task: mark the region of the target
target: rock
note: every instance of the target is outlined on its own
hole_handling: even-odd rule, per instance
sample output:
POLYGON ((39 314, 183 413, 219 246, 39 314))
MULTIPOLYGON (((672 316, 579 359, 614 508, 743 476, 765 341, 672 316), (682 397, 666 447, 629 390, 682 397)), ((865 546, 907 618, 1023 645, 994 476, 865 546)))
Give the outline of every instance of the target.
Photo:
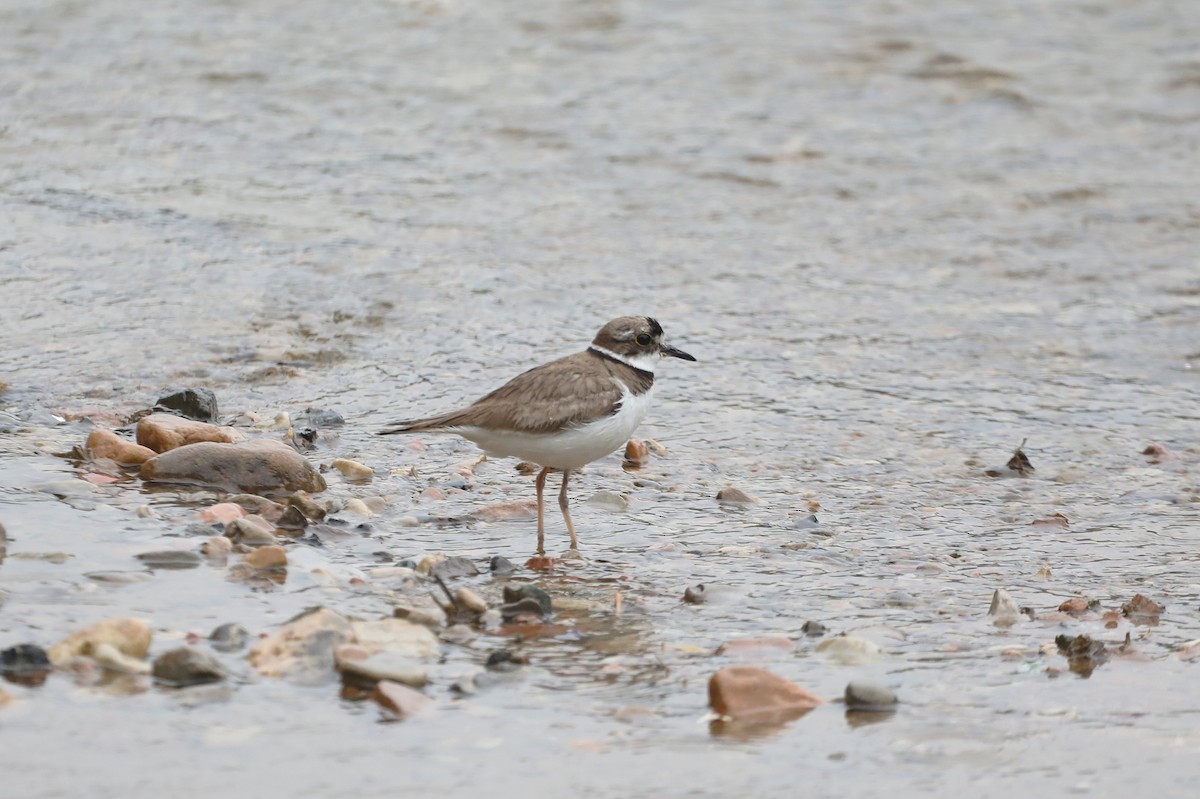
POLYGON ((234 494, 227 497, 226 501, 237 505, 249 514, 261 517, 269 522, 276 523, 283 515, 287 506, 264 497, 248 494, 234 494))
POLYGON ((769 635, 747 638, 733 639, 722 644, 716 651, 716 655, 737 654, 760 654, 773 651, 779 652, 795 650, 795 643, 783 636, 769 635))
POLYGON ((350 621, 334 611, 324 608, 315 608, 292 619, 271 635, 259 640, 248 653, 248 661, 260 674, 272 677, 284 677, 298 682, 315 683, 328 679, 334 672, 336 647, 352 641, 354 632, 350 621))
POLYGON ((335 427, 344 425, 345 421, 342 415, 335 411, 310 407, 306 409, 303 413, 298 415, 296 421, 297 424, 306 424, 314 428, 331 427, 335 427))
POLYGON ((189 569, 198 567, 203 560, 202 556, 196 552, 185 550, 164 550, 137 554, 136 558, 147 566, 153 569, 189 569))
POLYGON ((748 666, 732 666, 720 669, 710 678, 708 689, 710 706, 717 714, 734 719, 793 717, 801 715, 823 703, 821 699, 783 677, 760 668, 748 666))
POLYGON ((1067 657, 1070 670, 1084 677, 1088 677, 1096 667, 1108 661, 1110 656, 1104 643, 1093 639, 1086 635, 1081 635, 1073 637, 1065 635, 1057 635, 1055 641, 1058 651, 1067 657))
POLYGON ((326 510, 309 495, 307 491, 295 491, 288 499, 288 505, 297 509, 308 519, 312 521, 320 521, 324 519, 326 515, 326 510))
POLYGON ((535 598, 529 597, 502 605, 499 609, 502 618, 507 621, 512 620, 524 615, 529 615, 540 619, 546 615, 544 612, 541 603, 535 598))
POLYGON ((490 652, 484 666, 489 670, 505 672, 515 671, 521 666, 528 665, 529 661, 528 656, 522 653, 515 653, 509 650, 503 649, 490 652))
POLYGON ((439 653, 439 644, 435 635, 425 626, 401 618, 387 618, 374 621, 357 621, 352 623, 353 638, 361 646, 372 651, 387 651, 415 658, 431 658, 439 653))
POLYGON ((537 603, 542 615, 547 616, 552 613, 552 601, 550 595, 542 589, 536 586, 528 584, 508 585, 504 587, 503 596, 505 603, 516 603, 526 599, 534 599, 537 603))
POLYGON ((510 500, 489 505, 474 511, 469 516, 476 519, 488 521, 500 521, 518 519, 536 518, 536 500, 510 500))
POLYGON ((308 520, 300 510, 294 506, 287 506, 286 508, 275 523, 278 528, 296 534, 303 531, 308 525, 308 520))
POLYGON ((358 498, 350 498, 344 503, 343 510, 352 513, 368 518, 376 515, 365 502, 358 498))
POLYGON ((1068 517, 1061 513, 1055 513, 1052 516, 1035 520, 1031 522, 1031 526, 1042 528, 1065 529, 1069 529, 1069 521, 1068 517))
POLYGON ((387 680, 381 680, 376 686, 371 695, 371 699, 401 719, 407 718, 432 709, 434 705, 434 701, 420 692, 401 684, 387 680))
POLYGON ((215 393, 206 388, 189 388, 174 391, 157 399, 156 406, 175 411, 190 419, 206 422, 214 422, 218 417, 218 405, 215 393))
POLYGON ((31 687, 36 687, 42 684, 53 668, 45 650, 35 644, 20 644, 0 651, 0 673, 9 681, 31 687))
POLYGON ((444 553, 435 553, 423 557, 417 565, 415 570, 420 574, 431 575, 435 566, 448 558, 444 553))
POLYGON ((156 452, 149 448, 124 439, 112 431, 101 428, 95 428, 90 433, 85 445, 88 455, 93 459, 110 459, 121 465, 138 465, 155 456, 156 452))
POLYGON ((645 441, 635 439, 631 439, 627 443, 624 453, 624 460, 626 464, 637 467, 645 465, 650 460, 650 449, 645 441))
POLYGON ((222 502, 200 511, 198 515, 200 520, 205 523, 226 525, 235 520, 247 515, 247 510, 240 505, 232 502, 222 502))
POLYGON ((269 439, 259 439, 236 444, 198 443, 190 444, 165 452, 145 462, 141 468, 141 477, 147 481, 191 483, 217 487, 224 490, 254 493, 301 490, 319 492, 326 489, 325 481, 304 457, 286 445, 269 439))
POLYGON ((512 574, 516 571, 516 566, 505 557, 497 555, 492 557, 489 566, 490 571, 493 576, 506 576, 512 574))
POLYGON ((288 561, 286 552, 283 547, 275 545, 266 545, 258 548, 246 555, 242 561, 258 570, 286 568, 288 561))
POLYGON ((815 637, 819 637, 823 635, 827 632, 826 626, 819 622, 809 620, 802 625, 801 630, 806 636, 815 637))
POLYGON ((1008 627, 1020 620, 1022 614, 1016 602, 1005 589, 1000 588, 995 590, 988 613, 988 615, 994 617, 993 624, 1002 627, 1008 627))
POLYGON ((1145 447, 1141 454, 1147 457, 1150 463, 1160 463, 1173 457, 1169 450, 1163 445, 1156 443, 1151 443, 1145 447))
POLYGON ((429 681, 426 669, 411 658, 397 652, 386 651, 374 653, 360 645, 348 644, 338 648, 336 655, 337 666, 345 678, 349 677, 358 681, 375 682, 382 680, 387 680, 415 687, 424 686, 429 681))
POLYGON ((454 596, 456 604, 460 607, 477 614, 482 614, 488 610, 488 605, 478 594, 466 587, 461 587, 456 590, 454 596))
POLYGON ((135 675, 146 674, 150 673, 150 665, 139 659, 126 654, 109 643, 100 643, 94 647, 89 657, 97 664, 108 670, 135 675))
POLYGON ((225 443, 234 443, 240 439, 240 434, 234 429, 191 420, 167 413, 154 413, 139 420, 136 429, 137 443, 158 453, 163 453, 183 446, 202 442, 225 443))
POLYGON ((1137 594, 1128 602, 1122 604, 1122 613, 1135 624, 1156 625, 1165 607, 1161 604, 1141 594, 1137 594))
POLYGON ((402 604, 394 608, 394 614, 396 618, 404 619, 415 624, 419 624, 429 627, 440 627, 447 621, 445 611, 430 600, 425 604, 417 606, 414 600, 409 599, 410 604, 402 604))
POLYGON ((825 640, 815 646, 815 651, 823 654, 844 665, 861 665, 877 659, 882 652, 882 648, 869 640, 852 636, 840 635, 825 640))
POLYGON ((277 540, 272 527, 266 520, 256 516, 247 516, 233 520, 226 528, 226 535, 231 541, 248 546, 258 546, 275 544, 277 540))
POLYGON ((753 504, 755 500, 739 489, 727 486, 718 491, 716 498, 718 502, 729 504, 737 504, 742 505, 753 504))
POLYGON ((600 490, 595 493, 586 500, 587 504, 610 511, 617 512, 628 510, 630 503, 628 497, 612 491, 604 490, 600 490))
POLYGON ((1076 616, 1081 615, 1089 610, 1089 602, 1085 599, 1081 597, 1074 597, 1061 603, 1057 610, 1076 616))
POLYGON ((227 536, 212 536, 202 544, 200 550, 203 555, 210 559, 216 560, 227 557, 232 550, 233 542, 227 536))
POLYGON ((186 686, 220 681, 227 676, 225 669, 215 656, 204 650, 194 647, 186 646, 170 650, 157 657, 153 663, 151 672, 156 681, 175 686, 186 686))
POLYGON ((374 470, 370 467, 358 462, 349 459, 339 458, 332 461, 331 466, 339 472, 348 480, 361 481, 368 481, 372 479, 374 475, 374 470))
POLYGON ((872 683, 861 681, 852 681, 846 685, 844 696, 847 709, 876 712, 889 712, 894 710, 898 700, 893 692, 885 687, 872 683))
POLYGON ((683 601, 690 604, 703 604, 707 598, 707 588, 702 584, 698 584, 686 589, 683 596, 683 601))
POLYGON ((479 571, 478 567, 473 560, 459 556, 450 556, 432 565, 431 573, 444 580, 448 580, 478 575, 479 571))
POLYGON ((106 620, 76 632, 51 648, 47 653, 50 662, 57 667, 63 665, 78 656, 93 656, 98 647, 106 645, 120 653, 135 658, 144 658, 148 653, 152 637, 151 627, 142 620, 128 617, 121 617, 106 620))
POLYGON ((222 652, 232 652, 240 650, 245 647, 251 637, 249 631, 241 625, 236 623, 225 623, 214 629, 209 636, 209 643, 212 648, 222 652))

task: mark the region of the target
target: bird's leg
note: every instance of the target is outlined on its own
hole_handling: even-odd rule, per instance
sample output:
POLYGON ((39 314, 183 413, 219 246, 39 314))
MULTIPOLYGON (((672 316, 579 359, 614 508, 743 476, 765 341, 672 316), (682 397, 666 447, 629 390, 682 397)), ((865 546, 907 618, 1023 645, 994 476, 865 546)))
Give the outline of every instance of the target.
POLYGON ((550 469, 544 467, 538 474, 536 481, 537 507, 537 529, 538 537, 537 554, 544 557, 544 527, 543 504, 543 497, 546 479, 550 469))
POLYGON ((571 550, 578 550, 578 545, 577 538, 569 512, 567 488, 570 470, 563 470, 563 478, 559 496, 559 505, 569 533, 571 550))

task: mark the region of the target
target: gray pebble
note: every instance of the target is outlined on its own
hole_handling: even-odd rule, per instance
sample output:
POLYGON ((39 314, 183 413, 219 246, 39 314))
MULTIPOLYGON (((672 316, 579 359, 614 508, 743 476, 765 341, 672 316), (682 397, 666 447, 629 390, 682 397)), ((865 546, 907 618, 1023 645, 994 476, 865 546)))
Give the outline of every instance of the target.
POLYGON ((236 623, 227 623, 219 626, 213 630, 209 637, 210 644, 213 648, 223 652, 230 652, 237 651, 245 647, 249 641, 250 635, 249 631, 241 625, 236 623))
POLYGON ((895 694, 888 688, 872 683, 860 681, 851 681, 846 687, 844 696, 847 708, 862 711, 892 712, 899 701, 895 694))

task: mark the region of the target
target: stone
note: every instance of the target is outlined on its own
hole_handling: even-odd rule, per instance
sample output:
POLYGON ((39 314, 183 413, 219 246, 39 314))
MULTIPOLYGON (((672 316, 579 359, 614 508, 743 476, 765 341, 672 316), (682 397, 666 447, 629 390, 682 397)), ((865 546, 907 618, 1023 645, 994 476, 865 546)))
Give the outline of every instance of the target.
POLYGON ((448 558, 444 553, 433 553, 422 558, 416 566, 416 571, 420 574, 428 575, 432 574, 435 566, 448 558))
POLYGON ((343 510, 347 512, 356 514, 363 517, 373 517, 375 514, 365 502, 358 498, 349 498, 344 505, 343 510))
POLYGON ((301 490, 293 493, 288 499, 287 505, 297 508, 307 519, 313 521, 320 521, 324 519, 326 515, 326 510, 310 496, 308 492, 301 490))
POLYGON ((214 629, 209 636, 209 643, 212 648, 222 652, 232 652, 240 650, 246 646, 250 638, 250 633, 245 627, 236 623, 225 623, 214 629))
POLYGON ((286 568, 288 561, 286 552, 283 547, 275 545, 266 545, 258 548, 246 555, 243 562, 259 570, 270 569, 286 568))
POLYGON ((137 675, 150 673, 150 664, 147 663, 120 650, 114 645, 107 643, 100 643, 94 647, 89 656, 96 663, 108 670, 137 675))
POLYGON ((888 712, 894 710, 898 700, 895 694, 887 688, 876 684, 863 681, 852 681, 845 687, 844 698, 847 709, 878 712, 888 712))
POLYGON ((815 637, 819 637, 823 635, 827 632, 826 626, 820 622, 808 620, 802 625, 801 630, 806 636, 815 637))
POLYGON ((402 684, 388 680, 381 680, 376 685, 371 695, 372 700, 401 719, 405 719, 432 709, 435 705, 434 701, 420 692, 402 684))
POLYGON ((542 589, 536 586, 528 584, 506 585, 503 592, 504 603, 516 603, 526 599, 534 599, 538 605, 542 615, 549 616, 552 611, 552 601, 550 595, 542 589))
POLYGON ((240 505, 232 502, 221 502, 198 512, 199 520, 206 523, 226 525, 235 520, 247 515, 247 510, 240 505))
POLYGON ((1089 610, 1089 603, 1085 598, 1079 597, 1073 597, 1061 603, 1057 610, 1076 616, 1084 614, 1089 610))
POLYGON ((1000 588, 995 590, 989 610, 988 615, 994 617, 993 624, 1002 627, 1011 626, 1021 618, 1021 612, 1017 603, 1005 589, 1000 588))
POLYGON ((373 621, 357 621, 352 623, 352 635, 355 642, 371 651, 388 651, 405 655, 414 658, 431 658, 439 653, 439 643, 435 635, 425 626, 401 618, 386 618, 373 621))
POLYGON ((186 646, 173 649, 160 655, 154 660, 151 671, 155 680, 173 686, 187 686, 220 681, 227 676, 226 670, 215 656, 205 650, 194 647, 186 646))
POLYGON ((162 550, 137 554, 136 558, 150 568, 155 569, 189 569, 198 567, 203 560, 201 554, 187 550, 162 550))
POLYGON ((308 520, 300 510, 294 506, 288 505, 275 523, 278 528, 285 531, 296 534, 303 531, 308 525, 308 520))
POLYGON ((477 614, 482 614, 488 610, 488 605, 479 595, 470 589, 464 586, 457 589, 454 595, 455 601, 458 606, 477 614))
POLYGON ((127 440, 109 430, 101 428, 94 428, 88 436, 85 447, 90 458, 95 459, 109 459, 123 466, 132 465, 138 465, 155 456, 156 452, 149 448, 127 440))
POLYGON ((541 618, 545 616, 541 603, 536 598, 528 597, 512 602, 507 603, 498 608, 503 619, 507 621, 512 620, 525 615, 541 618))
POLYGON ((703 604, 707 598, 707 590, 704 584, 698 584, 686 589, 683 596, 683 602, 691 604, 703 604))
POLYGON ((219 559, 227 557, 232 550, 233 543, 232 540, 225 536, 212 536, 203 543, 200 550, 202 554, 211 559, 219 559))
POLYGON ((42 684, 53 668, 45 650, 34 644, 22 644, 6 648, 0 652, 0 671, 6 680, 31 687, 36 687, 42 684))
POLYGON ((821 699, 783 677, 760 668, 749 666, 732 666, 720 669, 710 677, 708 689, 710 707, 719 715, 733 719, 746 719, 801 715, 824 703, 821 699))
POLYGON ((726 504, 734 504, 743 505, 752 504, 756 501, 741 490, 737 488, 727 486, 718 491, 716 495, 717 501, 726 504))
POLYGON ((485 668, 495 671, 506 672, 516 671, 519 667, 530 664, 528 655, 505 649, 490 652, 485 663, 485 668))
POLYGON ((469 515, 473 518, 488 521, 501 521, 519 519, 527 519, 536 517, 536 500, 511 500, 492 504, 476 510, 469 515))
POLYGON ((758 655, 769 652, 789 652, 795 650, 795 643, 783 636, 775 635, 762 636, 736 639, 732 639, 722 644, 716 651, 716 655, 744 655, 749 654, 758 655))
POLYGON ((279 441, 259 439, 236 444, 200 443, 188 444, 163 453, 145 462, 141 468, 141 477, 147 481, 197 484, 216 487, 223 490, 262 493, 303 490, 314 492, 325 491, 325 481, 304 456, 279 441))
POLYGON ((188 419, 168 413, 154 413, 139 420, 136 429, 137 443, 158 453, 163 453, 183 446, 202 442, 223 443, 233 443, 241 439, 241 434, 233 428, 221 427, 203 422, 188 419))
POLYGON ((1161 604, 1141 594, 1136 594, 1131 600, 1122 605, 1122 613, 1136 624, 1156 624, 1165 607, 1161 604))
POLYGON ((152 637, 152 630, 147 623, 139 619, 128 617, 120 617, 103 621, 72 634, 48 650, 47 655, 51 663, 57 667, 65 664, 78 656, 92 656, 98 647, 106 645, 125 655, 135 658, 144 658, 148 653, 152 637))
POLYGON ((376 682, 382 680, 388 680, 415 687, 424 686, 428 681, 427 671, 422 665, 413 659, 397 652, 385 651, 372 653, 369 649, 355 644, 348 644, 338 648, 336 655, 337 667, 342 673, 344 679, 349 677, 359 681, 376 682))
POLYGON ((431 573, 444 580, 475 576, 479 573, 478 567, 474 561, 460 556, 450 556, 440 561, 432 566, 431 573))
POLYGON ((214 392, 206 388, 189 388, 176 390, 161 397, 156 401, 156 406, 175 411, 190 419, 206 422, 214 422, 218 417, 218 404, 214 392))
POLYGON ((297 424, 306 424, 315 428, 343 426, 345 422, 344 417, 339 413, 332 410, 309 407, 303 413, 298 415, 296 420, 297 424))
POLYGON ((493 576, 506 576, 512 574, 516 571, 516 566, 505 557, 497 555, 492 557, 489 566, 490 571, 493 576))
POLYGON ((866 639, 858 637, 845 635, 840 635, 825 640, 818 644, 814 651, 824 654, 833 660, 844 665, 859 665, 871 662, 879 657, 882 652, 881 647, 866 639))
POLYGON ((282 677, 301 683, 318 683, 331 678, 334 672, 336 648, 354 639, 352 623, 340 614, 325 608, 314 608, 290 620, 274 633, 258 641, 251 649, 247 657, 252 667, 265 676, 282 677))
POLYGON ((274 524, 283 516, 287 506, 264 497, 251 494, 234 494, 226 497, 226 502, 235 504, 242 508, 247 514, 259 516, 274 524))
POLYGON ((421 604, 417 604, 417 600, 410 598, 405 603, 395 606, 393 613, 396 618, 404 619, 415 624, 419 624, 429 627, 441 627, 447 620, 445 611, 431 600, 426 600, 421 604))
POLYGON ((640 467, 646 464, 650 458, 650 449, 647 443, 643 440, 631 439, 627 443, 624 453, 624 460, 627 464, 640 467))
POLYGON ((604 490, 600 490, 595 493, 586 500, 587 504, 606 510, 616 512, 628 510, 630 503, 628 497, 612 491, 604 490))
POLYGON ((272 527, 266 520, 256 516, 247 516, 233 520, 226 528, 226 535, 231 541, 248 546, 258 546, 275 544, 277 540, 272 527))
POLYGON ((342 458, 332 460, 331 467, 339 472, 348 480, 361 481, 370 481, 374 476, 374 471, 372 468, 353 460, 342 458))

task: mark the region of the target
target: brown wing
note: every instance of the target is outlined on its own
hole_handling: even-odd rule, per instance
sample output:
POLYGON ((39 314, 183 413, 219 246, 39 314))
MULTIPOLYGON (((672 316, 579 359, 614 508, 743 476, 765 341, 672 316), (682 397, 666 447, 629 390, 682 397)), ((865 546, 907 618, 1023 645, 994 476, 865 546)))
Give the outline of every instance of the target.
POLYGON ((472 425, 523 432, 540 433, 552 432, 572 424, 615 413, 623 393, 616 379, 618 371, 630 370, 622 364, 613 363, 588 350, 534 368, 523 373, 466 408, 431 418, 404 423, 383 433, 413 432, 472 425))

